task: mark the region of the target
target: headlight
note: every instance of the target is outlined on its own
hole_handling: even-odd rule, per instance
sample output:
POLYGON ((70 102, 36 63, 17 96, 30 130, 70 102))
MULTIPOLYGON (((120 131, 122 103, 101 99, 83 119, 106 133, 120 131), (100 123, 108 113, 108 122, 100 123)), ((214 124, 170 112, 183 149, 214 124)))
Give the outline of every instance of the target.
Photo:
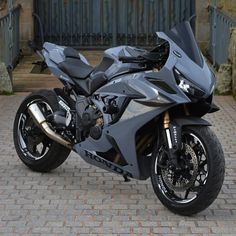
POLYGON ((205 92, 198 88, 189 81, 175 68, 174 71, 176 82, 178 86, 185 94, 189 96, 189 95, 194 97, 199 98, 203 96, 204 96, 205 92))

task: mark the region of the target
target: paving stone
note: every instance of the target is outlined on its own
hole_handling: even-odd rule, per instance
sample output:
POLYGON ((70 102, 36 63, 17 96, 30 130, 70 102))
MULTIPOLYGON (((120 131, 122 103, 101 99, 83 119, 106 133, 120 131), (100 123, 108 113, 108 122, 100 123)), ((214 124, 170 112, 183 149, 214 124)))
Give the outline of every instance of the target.
POLYGON ((218 113, 208 114, 205 118, 213 124, 212 128, 222 143, 226 160, 226 172, 224 185, 216 201, 206 210, 192 217, 183 217, 172 213, 163 206, 154 194, 150 181, 138 181, 134 180, 125 184, 122 177, 91 166, 86 163, 74 152, 61 167, 51 173, 34 173, 21 163, 14 149, 12 137, 12 129, 14 117, 18 107, 25 95, 15 95, 13 96, 0 96, 0 111, 5 110, 0 115, 0 235, 34 235, 107 235, 134 235, 149 235, 174 236, 179 235, 183 236, 192 235, 199 236, 236 235, 236 111, 236 102, 230 97, 216 97, 215 102, 222 109, 218 113))

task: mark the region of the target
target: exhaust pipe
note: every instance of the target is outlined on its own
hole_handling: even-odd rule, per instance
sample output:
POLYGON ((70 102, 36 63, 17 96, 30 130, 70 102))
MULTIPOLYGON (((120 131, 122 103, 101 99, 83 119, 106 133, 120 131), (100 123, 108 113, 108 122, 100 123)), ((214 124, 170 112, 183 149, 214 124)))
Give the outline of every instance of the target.
POLYGON ((35 122, 48 137, 53 140, 70 149, 72 149, 72 147, 71 143, 62 138, 61 136, 53 131, 48 124, 47 125, 46 119, 40 109, 36 103, 33 103, 35 104, 31 104, 28 108, 28 111, 30 115, 33 119, 35 122))

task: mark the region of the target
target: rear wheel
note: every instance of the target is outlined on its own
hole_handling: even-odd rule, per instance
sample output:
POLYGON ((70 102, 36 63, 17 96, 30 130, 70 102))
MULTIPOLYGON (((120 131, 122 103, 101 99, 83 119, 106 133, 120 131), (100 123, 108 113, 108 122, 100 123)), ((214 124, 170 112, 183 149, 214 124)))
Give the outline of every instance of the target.
POLYGON ((173 170, 168 164, 169 160, 165 144, 163 144, 153 153, 151 175, 152 185, 157 196, 164 205, 173 212, 183 215, 191 215, 200 212, 206 208, 215 200, 218 195, 223 183, 225 166, 224 156, 221 145, 216 137, 209 127, 184 127, 182 131, 182 149, 178 159, 178 163, 181 168, 177 170, 173 170))
POLYGON ((53 91, 45 90, 40 90, 42 91, 35 92, 29 95, 22 103, 17 111, 14 123, 13 132, 14 144, 18 155, 22 162, 26 165, 32 170, 42 172, 46 172, 56 168, 62 164, 67 158, 70 153, 70 150, 58 143, 52 140, 45 135, 39 127, 35 124, 33 120, 30 116, 28 112, 28 106, 33 103, 37 103, 43 113, 45 117, 60 109, 59 108, 57 97, 53 91))

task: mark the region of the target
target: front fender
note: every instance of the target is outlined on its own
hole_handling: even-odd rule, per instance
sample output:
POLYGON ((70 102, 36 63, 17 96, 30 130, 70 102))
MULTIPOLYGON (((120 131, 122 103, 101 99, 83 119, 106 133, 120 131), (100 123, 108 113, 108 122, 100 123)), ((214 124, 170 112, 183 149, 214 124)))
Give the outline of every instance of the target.
POLYGON ((207 121, 199 117, 195 117, 187 116, 189 117, 184 117, 176 118, 172 119, 169 126, 169 131, 171 139, 168 141, 172 143, 169 144, 169 146, 174 147, 174 148, 170 150, 170 155, 177 152, 181 150, 182 144, 182 130, 184 126, 211 126, 211 124, 207 121))
POLYGON ((173 119, 173 122, 177 124, 178 126, 182 128, 184 126, 211 126, 211 124, 207 121, 199 117, 195 117, 189 116, 190 117, 185 117, 177 118, 173 119))

